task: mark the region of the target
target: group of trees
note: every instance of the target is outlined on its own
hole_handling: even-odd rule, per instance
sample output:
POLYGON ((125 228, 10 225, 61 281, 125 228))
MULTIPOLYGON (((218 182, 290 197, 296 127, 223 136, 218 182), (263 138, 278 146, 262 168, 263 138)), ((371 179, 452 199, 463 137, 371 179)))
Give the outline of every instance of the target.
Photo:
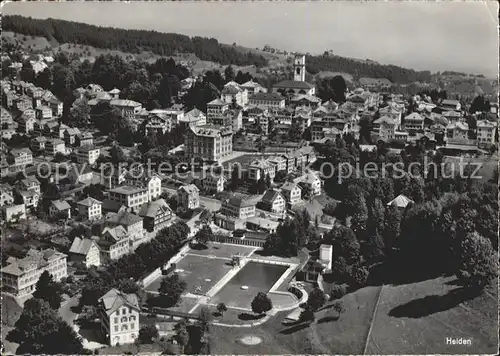
POLYGON ((46 271, 41 275, 32 298, 25 302, 23 312, 15 324, 15 328, 7 335, 7 340, 18 343, 19 345, 17 352, 21 354, 91 354, 83 348, 80 337, 76 333, 73 328, 58 316, 58 310, 61 303, 62 285, 54 281, 52 275, 46 271))
POLYGON ((93 270, 84 281, 80 301, 80 305, 97 305, 97 300, 111 288, 115 287, 125 292, 130 293, 137 292, 138 286, 134 281, 142 276, 167 262, 170 258, 174 256, 185 241, 189 232, 189 228, 184 222, 176 222, 176 223, 160 231, 154 240, 140 245, 133 254, 126 255, 117 260, 107 264, 105 269, 93 270))
POLYGON ((363 77, 378 78, 385 78, 394 83, 404 84, 414 82, 430 82, 431 78, 431 71, 417 71, 392 65, 384 65, 371 61, 364 61, 348 58, 332 55, 326 53, 322 55, 312 56, 306 56, 306 68, 309 73, 315 74, 321 71, 327 71, 351 73, 357 78, 363 77))
POLYGON ((129 30, 107 27, 103 27, 56 19, 37 19, 13 15, 4 17, 2 22, 4 30, 34 36, 43 36, 49 40, 56 40, 60 43, 73 43, 101 48, 119 50, 124 52, 139 53, 143 51, 150 51, 161 56, 170 56, 180 53, 193 53, 201 60, 218 62, 222 64, 249 65, 255 65, 259 67, 267 65, 267 60, 262 56, 249 51, 245 53, 232 46, 221 45, 215 38, 193 37, 171 33, 163 33, 155 31, 137 30, 129 30))
POLYGON ((268 253, 286 257, 293 256, 297 256, 298 252, 307 245, 315 247, 320 239, 319 234, 314 224, 311 224, 311 218, 308 212, 305 209, 297 213, 294 218, 288 218, 282 223, 278 227, 276 232, 269 235, 264 246, 264 250, 268 253))
POLYGON ((333 273, 337 280, 353 285, 361 286, 366 282, 369 268, 380 261, 392 266, 388 271, 396 278, 409 278, 408 266, 422 276, 436 276, 442 273, 456 273, 465 285, 482 289, 495 274, 496 263, 492 253, 497 247, 498 209, 495 184, 470 177, 471 167, 455 167, 455 172, 443 165, 443 156, 439 153, 429 153, 423 144, 407 147, 398 155, 390 153, 382 144, 373 152, 359 152, 357 144, 348 137, 339 137, 336 142, 323 145, 317 148, 337 170, 332 178, 326 179, 325 186, 328 194, 342 202, 335 207, 333 213, 344 226, 336 228, 324 236, 323 242, 334 245, 334 260, 333 273), (414 201, 404 209, 386 205, 400 193, 414 201), (344 172, 342 164, 350 164, 353 170, 350 175, 344 172), (369 176, 364 173, 369 163, 371 168, 369 176), (396 164, 402 169, 398 172, 393 168, 396 164), (359 171, 354 164, 357 160, 359 164, 359 171), (340 180, 338 171, 343 174, 340 180))
POLYGON ((328 77, 316 80, 317 93, 318 97, 324 102, 331 100, 339 104, 345 102, 346 99, 345 96, 347 89, 347 85, 344 78, 340 76, 328 77))

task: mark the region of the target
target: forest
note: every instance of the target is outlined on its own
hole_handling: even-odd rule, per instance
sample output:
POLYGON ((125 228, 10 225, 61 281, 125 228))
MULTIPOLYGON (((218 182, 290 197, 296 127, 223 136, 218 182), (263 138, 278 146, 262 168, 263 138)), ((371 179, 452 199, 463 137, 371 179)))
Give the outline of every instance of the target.
POLYGON ((306 57, 306 70, 312 74, 316 74, 321 71, 345 72, 354 75, 355 79, 362 77, 379 78, 385 78, 394 83, 401 84, 406 84, 414 82, 430 82, 431 78, 431 71, 417 71, 392 65, 383 65, 375 62, 367 61, 362 61, 333 55, 326 53, 322 55, 306 57))
POLYGON ((2 17, 2 26, 4 31, 11 31, 25 35, 46 37, 49 41, 55 40, 61 43, 74 43, 106 49, 120 50, 124 52, 137 53, 144 51, 149 51, 162 56, 172 56, 178 53, 194 53, 199 59, 223 64, 246 65, 254 65, 258 67, 266 66, 269 62, 262 56, 251 52, 243 53, 230 46, 222 45, 215 38, 193 37, 172 33, 163 33, 155 31, 137 30, 130 30, 107 27, 103 27, 56 19, 37 19, 15 15, 2 17))

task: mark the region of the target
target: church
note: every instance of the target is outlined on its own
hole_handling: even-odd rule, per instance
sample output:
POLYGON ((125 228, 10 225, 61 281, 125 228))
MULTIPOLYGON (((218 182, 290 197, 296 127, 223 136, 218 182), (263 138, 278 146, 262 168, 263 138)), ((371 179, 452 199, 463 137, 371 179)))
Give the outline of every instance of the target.
POLYGON ((295 55, 293 65, 293 80, 285 80, 278 83, 273 86, 273 92, 281 94, 285 96, 290 96, 298 94, 315 95, 315 87, 311 84, 306 82, 305 79, 306 70, 305 63, 305 55, 295 55))

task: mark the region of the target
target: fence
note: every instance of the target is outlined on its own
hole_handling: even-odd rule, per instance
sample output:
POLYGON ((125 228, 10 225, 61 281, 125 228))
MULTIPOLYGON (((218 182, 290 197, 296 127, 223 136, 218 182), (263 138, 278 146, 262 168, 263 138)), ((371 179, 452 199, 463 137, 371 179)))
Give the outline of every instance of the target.
POLYGON ((247 238, 240 239, 223 236, 215 236, 214 239, 215 242, 226 243, 241 245, 253 246, 258 247, 263 247, 265 242, 265 241, 260 240, 246 239, 247 238))

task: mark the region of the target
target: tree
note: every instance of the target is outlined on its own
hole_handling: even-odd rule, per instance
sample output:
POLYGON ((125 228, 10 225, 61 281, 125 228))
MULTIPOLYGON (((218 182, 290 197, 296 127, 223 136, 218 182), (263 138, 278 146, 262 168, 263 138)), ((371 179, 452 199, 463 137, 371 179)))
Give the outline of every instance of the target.
POLYGON ((80 99, 76 99, 71 108, 68 116, 63 118, 64 123, 72 127, 83 127, 88 126, 90 119, 90 108, 88 104, 88 100, 85 98, 80 99))
POLYGON ((240 172, 239 165, 234 165, 232 170, 231 173, 231 178, 230 189, 233 191, 237 190, 240 184, 240 172))
POLYGON ((266 174, 265 179, 265 184, 267 189, 271 187, 271 179, 269 174, 266 174))
POLYGON ((177 341, 182 348, 182 354, 184 354, 185 347, 189 344, 189 334, 187 328, 188 324, 185 318, 178 323, 174 326, 174 330, 176 333, 175 337, 177 341))
POLYGON ((343 303, 344 302, 340 300, 335 302, 334 303, 332 307, 334 311, 335 310, 338 314, 338 319, 340 318, 341 314, 345 312, 345 308, 343 303))
POLYGON ((273 306, 272 307, 272 302, 270 298, 265 293, 261 292, 259 292, 256 296, 251 303, 251 307, 253 312, 260 315, 264 314, 271 310, 273 306))
POLYGON ((301 139, 302 135, 302 131, 300 125, 297 123, 299 122, 294 122, 290 127, 289 131, 288 132, 288 137, 290 141, 298 141, 301 139))
POLYGON ((234 80, 235 78, 235 73, 233 68, 230 64, 229 66, 227 66, 224 72, 224 77, 226 82, 229 82, 234 80))
POLYGON ((323 101, 333 100, 334 102, 341 103, 345 102, 345 95, 347 88, 346 82, 342 76, 337 76, 333 77, 327 77, 320 80, 316 83, 317 88, 318 92, 318 96, 323 101))
POLYGON ((44 271, 36 284, 36 289, 32 296, 35 298, 42 299, 48 303, 52 309, 57 310, 59 309, 61 304, 62 298, 62 285, 54 280, 52 275, 48 271, 44 271))
POLYGON ((44 70, 39 73, 38 74, 35 81, 35 85, 36 85, 44 89, 51 89, 52 87, 52 83, 53 79, 52 70, 49 68, 45 68, 44 70))
POLYGON ((154 339, 156 339, 160 336, 158 330, 155 325, 146 325, 142 327, 141 327, 139 331, 138 338, 141 344, 149 344, 153 343, 154 339))
POLYGON ((181 280, 177 273, 172 273, 172 274, 163 278, 160 285, 158 291, 162 299, 162 304, 169 307, 176 305, 179 300, 181 295, 185 290, 187 285, 185 281, 181 280))
POLYGON ((110 154, 112 163, 116 165, 123 162, 126 162, 127 160, 126 156, 123 150, 120 146, 116 145, 113 145, 110 150, 110 154))
POLYGON ((213 241, 214 237, 214 235, 210 226, 205 224, 202 227, 196 234, 194 238, 199 243, 206 246, 208 245, 208 242, 213 241))
POLYGON ((217 310, 220 315, 223 316, 224 312, 227 311, 227 305, 226 307, 225 303, 220 302, 217 306, 217 310))
POLYGON ((457 274, 459 278, 463 281, 466 286, 472 289, 483 289, 491 280, 497 276, 498 272, 498 260, 490 242, 476 232, 467 235, 463 241, 461 242, 459 256, 460 261, 459 270, 457 274))
POLYGON ((199 324, 205 332, 208 331, 210 323, 211 323, 212 319, 212 315, 209 310, 208 307, 204 306, 200 309, 199 316, 199 324))
POLYGON ((28 60, 23 63, 23 64, 21 69, 19 73, 22 80, 26 82, 33 83, 35 80, 35 72, 29 60, 28 60))
POLYGON ((202 224, 206 225, 211 223, 213 218, 213 214, 207 209, 204 209, 200 215, 200 220, 202 224))
POLYGON ((300 323, 304 323, 305 322, 310 323, 314 322, 315 318, 314 310, 308 305, 302 310, 302 311, 299 317, 299 321, 300 323))
POLYGON ((84 350, 80 338, 73 329, 57 315, 55 311, 51 309, 48 303, 41 299, 35 298, 25 301, 23 312, 15 324, 15 328, 7 335, 7 340, 20 344, 16 352, 22 354, 84 354, 84 350))
POLYGON ((324 292, 319 288, 317 287, 313 289, 313 290, 309 295, 307 302, 308 307, 314 312, 318 311, 325 303, 326 300, 324 292))

